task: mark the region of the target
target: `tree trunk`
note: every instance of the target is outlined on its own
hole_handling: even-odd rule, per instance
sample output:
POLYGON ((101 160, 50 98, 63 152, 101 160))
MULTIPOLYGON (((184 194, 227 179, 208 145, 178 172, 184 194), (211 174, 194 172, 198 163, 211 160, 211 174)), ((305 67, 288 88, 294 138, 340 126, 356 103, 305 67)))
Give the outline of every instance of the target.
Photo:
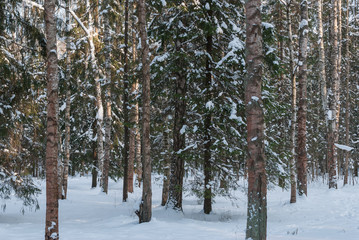
MULTIPOLYGON (((346 24, 345 51, 346 72, 345 77, 345 94, 346 92, 345 103, 345 143, 348 147, 350 138, 349 134, 350 110, 350 93, 349 89, 350 73, 350 54, 349 49, 350 41, 349 34, 350 30, 349 23, 349 16, 350 18, 349 11, 349 0, 347 0, 346 5, 346 24)), ((345 154, 344 173, 344 185, 348 184, 348 180, 349 160, 350 152, 346 150, 345 154)))
POLYGON ((123 193, 123 201, 126 202, 128 197, 128 176, 129 154, 129 134, 130 136, 129 128, 128 123, 129 125, 129 118, 128 101, 129 99, 128 94, 129 90, 128 71, 128 19, 129 15, 128 11, 129 5, 129 1, 127 0, 125 2, 125 30, 124 34, 125 38, 124 43, 125 44, 124 49, 124 79, 123 83, 124 83, 123 87, 124 91, 123 98, 123 102, 124 124, 124 152, 123 156, 124 166, 124 170, 123 193))
POLYGON ((87 0, 86 3, 88 14, 88 29, 89 33, 88 37, 90 48, 90 52, 91 66, 93 75, 95 82, 96 99, 97 113, 96 119, 97 123, 97 151, 98 167, 100 172, 100 176, 102 175, 103 171, 104 154, 103 141, 103 134, 102 130, 103 126, 103 117, 104 113, 102 100, 101 89, 101 85, 99 77, 99 71, 96 58, 95 51, 95 47, 93 39, 94 33, 94 24, 91 11, 90 6, 89 0, 87 0))
MULTIPOLYGON (((137 179, 138 187, 141 187, 142 177, 142 169, 141 150, 141 145, 142 147, 141 140, 140 130, 138 126, 136 129, 136 147, 135 151, 136 171, 136 177, 137 179)), ((139 126, 139 110, 138 101, 135 106, 136 116, 136 125, 139 126)))
MULTIPOLYGON (((137 78, 135 73, 133 73, 133 80, 131 88, 131 92, 130 96, 131 96, 130 119, 130 123, 131 127, 129 131, 129 145, 128 168, 128 192, 132 193, 133 191, 134 164, 136 156, 136 136, 138 125, 138 108, 137 97, 138 85, 137 78)), ((135 63, 137 58, 137 52, 136 48, 137 44, 135 30, 135 3, 133 3, 132 6, 132 58, 132 62, 135 63)), ((134 69, 134 63, 133 66, 134 69)))
MULTIPOLYGON (((323 32, 323 22, 322 18, 323 8, 323 0, 317 0, 318 4, 317 12, 318 14, 318 29, 319 51, 319 63, 318 61, 319 67, 319 80, 321 88, 322 108, 325 115, 325 120, 327 126, 328 124, 328 105, 327 84, 326 80, 325 59, 325 54, 323 32)), ((324 174, 328 171, 326 167, 326 162, 327 160, 325 156, 321 162, 322 170, 324 174)))
POLYGON ((307 1, 302 1, 300 6, 300 10, 301 20, 299 32, 300 32, 299 43, 299 58, 298 89, 298 114, 297 118, 298 126, 297 147, 296 151, 297 157, 297 168, 298 190, 299 195, 307 194, 307 162, 306 139, 307 103, 307 53, 308 31, 308 8, 307 1))
POLYGON ((296 144, 295 140, 296 132, 296 120, 297 116, 296 111, 296 94, 297 96, 296 89, 296 78, 294 62, 293 38, 292 33, 292 21, 290 12, 291 8, 291 4, 290 3, 287 7, 288 34, 289 40, 289 44, 290 66, 290 75, 292 86, 292 103, 291 126, 291 147, 292 157, 290 161, 290 176, 291 190, 290 203, 295 203, 296 201, 296 173, 295 175, 296 157, 295 148, 296 144))
POLYGON ((318 0, 318 10, 317 8, 318 16, 318 28, 319 48, 319 79, 321 86, 321 91, 322 103, 323 111, 326 112, 327 110, 327 92, 326 81, 325 60, 325 53, 323 35, 323 22, 322 18, 323 6, 323 0, 318 0))
MULTIPOLYGON (((176 78, 176 86, 174 98, 175 98, 175 115, 174 119, 173 140, 173 154, 171 162, 171 168, 170 181, 168 201, 167 200, 166 208, 171 208, 177 211, 182 211, 182 198, 184 170, 184 157, 181 152, 185 147, 185 133, 181 133, 181 128, 185 125, 186 105, 185 96, 186 98, 186 78, 182 74, 178 72, 176 78)), ((177 51, 180 51, 180 43, 176 42, 177 51)))
POLYGON ((71 68, 70 45, 71 45, 70 38, 70 11, 69 13, 70 5, 70 0, 68 0, 66 4, 66 55, 67 53, 66 60, 66 74, 65 72, 67 90, 66 93, 66 98, 65 121, 65 158, 63 176, 63 180, 62 184, 63 192, 62 199, 66 199, 67 197, 68 177, 69 173, 70 153, 70 129, 71 125, 70 120, 71 96, 71 68))
MULTIPOLYGON (((204 178, 205 176, 204 183, 204 213, 209 214, 212 210, 212 189, 211 185, 212 177, 211 151, 212 142, 211 135, 212 114, 211 109, 206 109, 205 117, 204 122, 204 128, 205 132, 204 141, 204 178)), ((206 93, 206 103, 212 99, 212 68, 211 63, 213 43, 212 36, 210 33, 207 37, 207 44, 206 48, 207 52, 206 69, 206 77, 205 81, 206 93)), ((212 11, 208 10, 209 19, 212 17, 212 11)))
MULTIPOLYGON (((169 190, 170 176, 170 151, 169 132, 169 130, 167 126, 165 130, 163 133, 163 151, 166 153, 163 155, 164 159, 164 175, 162 193, 162 197, 161 206, 165 206, 168 199, 169 190)), ((166 118, 166 125, 168 121, 168 115, 166 118)))
POLYGON ((102 183, 103 181, 102 188, 103 192, 108 193, 108 185, 109 165, 111 158, 112 141, 111 138, 112 121, 111 98, 111 54, 112 50, 110 30, 110 13, 111 9, 110 8, 109 1, 104 1, 104 9, 106 10, 103 17, 104 21, 104 31, 105 53, 105 74, 106 92, 105 99, 106 103, 105 122, 105 145, 104 162, 102 178, 102 183))
POLYGON ((92 183, 91 188, 95 188, 97 187, 97 183, 98 171, 97 172, 98 157, 96 149, 95 143, 93 143, 93 158, 92 175, 92 183))
MULTIPOLYGON (((342 35, 342 13, 341 9, 342 5, 342 1, 341 0, 337 0, 337 6, 338 16, 337 14, 338 22, 338 56, 337 61, 338 79, 339 77, 338 86, 337 97, 338 101, 337 103, 336 122, 336 126, 337 132, 335 140, 336 143, 340 142, 339 141, 339 136, 340 118, 340 114, 341 104, 340 100, 341 86, 341 74, 342 76, 341 69, 341 55, 342 35)), ((341 172, 341 162, 343 158, 338 155, 337 153, 337 159, 338 179, 339 179, 341 172)))
POLYGON ((142 79, 142 109, 143 113, 142 122, 142 145, 143 181, 143 185, 142 200, 140 205, 140 209, 138 213, 140 223, 144 222, 148 222, 151 220, 152 212, 152 200, 151 177, 151 159, 150 152, 151 154, 150 141, 150 72, 149 51, 149 47, 147 41, 146 18, 146 7, 145 0, 138 0, 139 12, 139 27, 141 42, 142 79))
POLYGON ((261 240, 266 240, 267 218, 267 196, 266 161, 264 149, 264 121, 261 94, 263 55, 262 50, 261 15, 261 0, 249 0, 245 2, 246 16, 246 58, 247 70, 245 94, 245 100, 247 123, 247 132, 248 154, 247 158, 248 174, 248 199, 247 218, 246 239, 261 240))
POLYGON ((337 0, 332 0, 332 4, 331 19, 332 21, 330 34, 331 44, 331 54, 330 58, 331 62, 331 76, 330 83, 331 83, 328 96, 329 97, 328 102, 329 106, 328 117, 328 155, 329 183, 329 188, 337 188, 337 175, 336 171, 337 163, 337 151, 334 144, 337 137, 338 131, 336 121, 338 101, 339 82, 338 69, 338 37, 337 14, 338 13, 337 6, 338 8, 337 0))
MULTIPOLYGON (((57 162, 58 170, 58 199, 62 199, 63 185, 64 164, 63 153, 62 136, 60 125, 58 123, 58 164, 57 162)), ((59 119, 59 111, 59 107, 57 107, 57 116, 59 119)), ((57 122, 59 122, 59 120, 58 118, 57 122)))
POLYGON ((58 184, 57 180, 58 174, 57 164, 58 154, 58 119, 57 115, 58 101, 58 70, 56 28, 55 8, 56 4, 55 0, 46 0, 44 4, 45 16, 45 22, 47 57, 47 96, 48 100, 47 111, 47 131, 46 154, 46 213, 45 240, 55 239, 59 239, 58 212, 58 184))

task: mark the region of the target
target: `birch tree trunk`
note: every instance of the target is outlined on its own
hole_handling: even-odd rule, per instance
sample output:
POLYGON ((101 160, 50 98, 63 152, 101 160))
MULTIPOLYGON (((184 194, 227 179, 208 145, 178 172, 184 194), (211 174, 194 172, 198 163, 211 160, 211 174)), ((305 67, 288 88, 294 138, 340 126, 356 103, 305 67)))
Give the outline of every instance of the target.
POLYGON ((142 152, 143 174, 143 185, 142 200, 140 205, 140 209, 138 213, 140 223, 144 222, 148 222, 151 220, 152 212, 152 200, 151 177, 151 161, 150 150, 151 152, 150 143, 150 71, 149 52, 149 48, 147 40, 146 17, 146 5, 145 0, 138 0, 139 14, 139 27, 141 42, 141 51, 142 73, 142 109, 143 113, 142 122, 142 152))
POLYGON ((102 183, 103 181, 102 188, 103 192, 108 193, 108 185, 109 165, 111 158, 112 141, 111 138, 112 121, 111 98, 111 54, 112 50, 110 30, 110 19, 109 21, 110 15, 110 1, 106 0, 104 3, 105 13, 103 17, 104 21, 104 31, 105 53, 105 72, 106 92, 105 99, 106 103, 105 122, 105 145, 104 162, 102 178, 102 183))
POLYGON ((300 12, 301 20, 299 28, 300 35, 299 38, 299 58, 298 89, 298 114, 297 118, 298 126, 297 147, 296 151, 297 159, 297 168, 298 190, 299 195, 307 194, 307 160, 306 141, 306 137, 307 103, 307 54, 308 32, 308 4, 307 0, 302 0, 300 7, 300 12))
POLYGON ((267 195, 266 160, 264 149, 264 121, 261 94, 263 55, 262 48, 261 15, 261 0, 247 0, 245 4, 246 16, 246 58, 247 70, 245 94, 245 100, 247 123, 247 132, 248 154, 247 158, 248 174, 248 201, 247 216, 246 239, 259 240, 265 240, 267 230, 267 195))
POLYGON ((337 175, 336 171, 337 161, 337 151, 334 144, 337 137, 338 131, 336 121, 338 101, 339 82, 338 67, 338 27, 337 20, 338 8, 337 0, 332 0, 331 23, 331 29, 330 33, 331 43, 331 56, 330 54, 331 65, 330 88, 328 92, 328 103, 329 107, 328 116, 328 152, 327 156, 328 160, 329 178, 329 188, 337 188, 337 175))
POLYGON ((55 8, 56 4, 55 0, 47 0, 44 2, 45 18, 45 23, 47 59, 47 96, 48 100, 47 109, 47 132, 46 155, 46 213, 45 236, 45 240, 59 239, 58 212, 58 175, 57 171, 58 147, 58 119, 57 115, 58 101, 58 71, 57 48, 57 40, 56 36, 57 32, 56 27, 56 23, 55 8))

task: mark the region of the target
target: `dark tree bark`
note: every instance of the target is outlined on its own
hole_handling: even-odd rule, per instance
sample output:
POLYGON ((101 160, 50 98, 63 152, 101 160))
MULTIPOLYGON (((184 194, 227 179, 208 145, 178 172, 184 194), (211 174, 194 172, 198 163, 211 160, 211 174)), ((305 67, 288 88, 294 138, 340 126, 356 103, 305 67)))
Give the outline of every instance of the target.
POLYGON ((58 171, 57 167, 58 151, 58 119, 57 115, 58 103, 58 70, 57 47, 57 40, 56 35, 57 33, 56 26, 55 8, 56 4, 56 0, 46 0, 44 4, 45 16, 46 45, 47 55, 47 95, 48 99, 47 110, 47 132, 46 155, 46 213, 45 240, 55 239, 59 239, 58 212, 58 171))
MULTIPOLYGON (((212 188, 210 184, 212 180, 212 174, 211 151, 212 141, 211 136, 212 114, 211 109, 206 109, 204 124, 205 133, 204 144, 204 177, 205 175, 204 184, 204 213, 209 214, 212 210, 212 188)), ((212 68, 211 63, 213 43, 212 35, 210 33, 207 37, 207 44, 206 48, 207 52, 206 69, 206 78, 205 82, 206 90, 206 103, 212 99, 212 68)), ((212 16, 212 12, 210 9, 208 12, 210 18, 212 16)))
POLYGON ((246 55, 247 73, 245 85, 245 100, 247 123, 247 132, 248 154, 247 160, 248 172, 248 199, 247 218, 246 239, 259 240, 266 240, 267 218, 267 196, 266 161, 264 150, 264 121, 261 94, 263 55, 262 50, 261 15, 261 0, 247 0, 245 4, 246 14, 246 55))
POLYGON ((300 13, 301 19, 299 33, 300 31, 299 42, 299 62, 298 85, 298 114, 297 119, 298 125, 297 146, 296 150, 297 160, 297 169, 298 191, 299 195, 307 194, 307 162, 306 141, 306 137, 307 129, 306 131, 307 108, 307 54, 308 32, 308 4, 306 0, 301 2, 300 9, 300 13))
POLYGON ((125 30, 124 34, 125 36, 124 45, 125 43, 124 50, 124 76, 123 87, 124 91, 123 96, 123 102, 124 124, 124 142, 123 157, 124 169, 123 192, 123 201, 126 202, 128 197, 128 164, 129 158, 129 133, 130 135, 129 128, 129 116, 128 103, 129 97, 128 93, 129 89, 128 74, 128 21, 129 15, 128 11, 129 5, 129 1, 127 0, 125 2, 125 30))
MULTIPOLYGON (((178 211, 182 211, 182 194, 184 171, 184 158, 181 152, 185 147, 185 133, 181 134, 181 128, 185 125, 186 105, 185 96, 186 98, 186 78, 182 74, 178 72, 176 78, 175 101, 175 114, 174 118, 173 141, 173 154, 171 162, 171 170, 169 192, 168 200, 166 204, 166 208, 171 208, 178 211)), ((180 48, 180 44, 178 41, 176 45, 178 52, 180 48)))
POLYGON ((142 120, 142 152, 143 174, 143 185, 142 200, 140 205, 140 209, 137 213, 139 217, 139 222, 150 222, 152 215, 152 199, 151 176, 151 159, 150 152, 151 154, 150 141, 150 72, 149 51, 149 47, 147 41, 146 18, 146 7, 145 0, 138 0, 139 14, 139 27, 141 42, 141 51, 142 73, 142 113, 143 111, 142 120))
POLYGON ((92 183, 91 188, 96 188, 97 186, 98 168, 97 169, 98 159, 96 147, 96 143, 94 141, 93 146, 93 158, 92 175, 92 183))

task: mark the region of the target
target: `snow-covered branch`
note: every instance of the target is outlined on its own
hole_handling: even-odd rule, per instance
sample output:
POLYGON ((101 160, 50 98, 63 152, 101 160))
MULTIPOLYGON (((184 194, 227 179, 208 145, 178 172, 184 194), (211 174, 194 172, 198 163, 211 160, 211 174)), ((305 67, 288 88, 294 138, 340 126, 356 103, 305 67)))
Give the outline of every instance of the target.
MULTIPOLYGON (((90 35, 89 31, 77 15, 70 9, 70 13, 79 24, 83 30, 84 30, 88 37, 90 35)), ((43 5, 42 5, 30 0, 23 0, 23 2, 29 5, 39 8, 40 10, 44 10, 44 9, 43 5)), ((66 7, 62 6, 60 7, 64 8, 66 7)))
POLYGON ((70 13, 79 24, 85 32, 87 35, 88 37, 90 34, 90 32, 89 31, 83 23, 74 12, 70 9, 70 11, 69 9, 70 13))
POLYGON ((351 151, 355 148, 348 146, 335 143, 334 145, 338 148, 345 151, 351 151))
POLYGON ((23 0, 23 2, 34 7, 36 7, 40 9, 40 10, 44 10, 44 7, 40 4, 37 3, 30 0, 23 0))

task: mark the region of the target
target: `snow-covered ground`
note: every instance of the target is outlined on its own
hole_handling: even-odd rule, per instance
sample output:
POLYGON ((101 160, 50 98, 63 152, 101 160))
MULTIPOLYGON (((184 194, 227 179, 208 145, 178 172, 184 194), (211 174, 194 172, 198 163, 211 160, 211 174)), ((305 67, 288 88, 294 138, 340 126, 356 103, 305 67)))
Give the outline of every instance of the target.
MULTIPOLYGON (((138 207, 141 191, 137 187, 134 194, 129 194, 129 202, 122 203, 122 182, 110 182, 109 195, 105 195, 98 189, 90 189, 91 177, 76 177, 70 179, 69 184, 68 200, 60 200, 60 240, 105 240, 109 239, 128 240, 179 240, 183 239, 208 240, 227 240, 244 239, 246 222, 246 194, 240 191, 236 193, 238 200, 233 201, 223 198, 217 198, 213 208, 213 213, 207 216, 202 213, 202 206, 195 197, 186 197, 184 201, 184 214, 176 214, 160 206, 161 192, 161 186, 155 182, 153 186, 153 217, 151 223, 138 224, 138 219, 134 212, 138 207)), ((337 190, 330 190, 322 183, 317 182, 309 185, 308 198, 299 198, 297 204, 289 204, 289 193, 279 188, 274 188, 268 192, 268 240, 304 240, 308 239, 317 240, 331 239, 336 240, 359 240, 359 185, 342 187, 337 190)), ((43 194, 38 197, 41 209, 35 212, 27 212, 23 216, 20 211, 21 202, 14 200, 8 201, 5 212, 0 213, 0 240, 36 240, 43 239, 44 234, 45 208, 45 195, 43 194)), ((43 192, 45 188, 44 182, 40 182, 43 192)))

